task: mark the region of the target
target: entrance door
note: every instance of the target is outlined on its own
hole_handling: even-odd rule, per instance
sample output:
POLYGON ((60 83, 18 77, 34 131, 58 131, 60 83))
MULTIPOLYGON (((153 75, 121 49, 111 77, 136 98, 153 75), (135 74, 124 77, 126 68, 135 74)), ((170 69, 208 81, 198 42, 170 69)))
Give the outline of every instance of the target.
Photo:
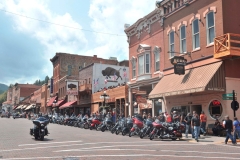
POLYGON ((191 106, 192 112, 195 111, 196 111, 197 114, 200 115, 202 110, 202 106, 200 105, 193 105, 191 106))

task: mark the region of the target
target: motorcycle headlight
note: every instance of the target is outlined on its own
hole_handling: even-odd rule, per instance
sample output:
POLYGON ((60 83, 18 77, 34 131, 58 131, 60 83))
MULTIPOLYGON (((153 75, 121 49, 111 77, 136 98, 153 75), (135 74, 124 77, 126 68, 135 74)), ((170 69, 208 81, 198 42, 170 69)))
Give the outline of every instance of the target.
POLYGON ((41 124, 41 126, 44 126, 44 124, 41 124))

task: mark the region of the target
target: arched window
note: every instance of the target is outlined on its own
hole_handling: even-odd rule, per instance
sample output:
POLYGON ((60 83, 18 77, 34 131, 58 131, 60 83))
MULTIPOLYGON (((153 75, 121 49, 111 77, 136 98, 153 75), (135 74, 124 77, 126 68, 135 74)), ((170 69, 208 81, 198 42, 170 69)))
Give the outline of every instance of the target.
POLYGON ((193 40, 193 50, 198 49, 200 47, 199 36, 199 20, 197 19, 195 19, 192 24, 192 28, 193 40))
POLYGON ((174 55, 174 31, 171 31, 169 34, 169 58, 172 58, 174 55))
POLYGON ((214 12, 213 11, 209 12, 206 16, 206 20, 207 34, 207 44, 209 44, 213 43, 215 36, 215 27, 214 12))
POLYGON ((180 52, 182 53, 186 53, 187 52, 186 45, 186 26, 184 25, 180 27, 180 52))

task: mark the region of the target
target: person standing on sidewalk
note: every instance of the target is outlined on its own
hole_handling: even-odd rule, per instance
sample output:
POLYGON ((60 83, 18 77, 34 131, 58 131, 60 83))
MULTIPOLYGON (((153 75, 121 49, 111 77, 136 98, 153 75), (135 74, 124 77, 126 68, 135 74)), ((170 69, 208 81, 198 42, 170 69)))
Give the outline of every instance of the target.
POLYGON ((203 110, 200 115, 200 119, 201 125, 200 123, 201 128, 200 128, 204 136, 206 135, 206 130, 205 129, 206 127, 207 117, 204 112, 203 110))
POLYGON ((239 140, 240 138, 240 121, 238 121, 237 117, 234 117, 233 128, 234 136, 234 140, 235 144, 236 142, 237 136, 239 140))
POLYGON ((191 121, 191 125, 193 129, 194 133, 195 140, 198 142, 200 140, 198 140, 200 129, 200 119, 198 114, 196 113, 195 113, 191 121))
POLYGON ((185 135, 187 139, 188 137, 189 129, 192 133, 191 126, 191 121, 192 117, 190 113, 189 112, 185 118, 184 119, 185 124, 186 122, 185 129, 186 127, 185 131, 185 135))
POLYGON ((230 120, 228 115, 225 116, 225 121, 223 122, 223 126, 226 130, 226 135, 225 144, 227 144, 229 137, 231 140, 233 145, 234 144, 235 144, 233 137, 231 133, 233 130, 233 124, 232 120, 230 120))

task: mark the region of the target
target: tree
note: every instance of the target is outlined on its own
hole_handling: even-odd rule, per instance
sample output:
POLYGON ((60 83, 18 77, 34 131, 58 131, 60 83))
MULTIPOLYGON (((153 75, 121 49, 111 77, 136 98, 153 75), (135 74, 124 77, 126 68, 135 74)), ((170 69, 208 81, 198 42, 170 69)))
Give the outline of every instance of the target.
POLYGON ((45 78, 45 83, 48 84, 49 78, 47 75, 45 78))

